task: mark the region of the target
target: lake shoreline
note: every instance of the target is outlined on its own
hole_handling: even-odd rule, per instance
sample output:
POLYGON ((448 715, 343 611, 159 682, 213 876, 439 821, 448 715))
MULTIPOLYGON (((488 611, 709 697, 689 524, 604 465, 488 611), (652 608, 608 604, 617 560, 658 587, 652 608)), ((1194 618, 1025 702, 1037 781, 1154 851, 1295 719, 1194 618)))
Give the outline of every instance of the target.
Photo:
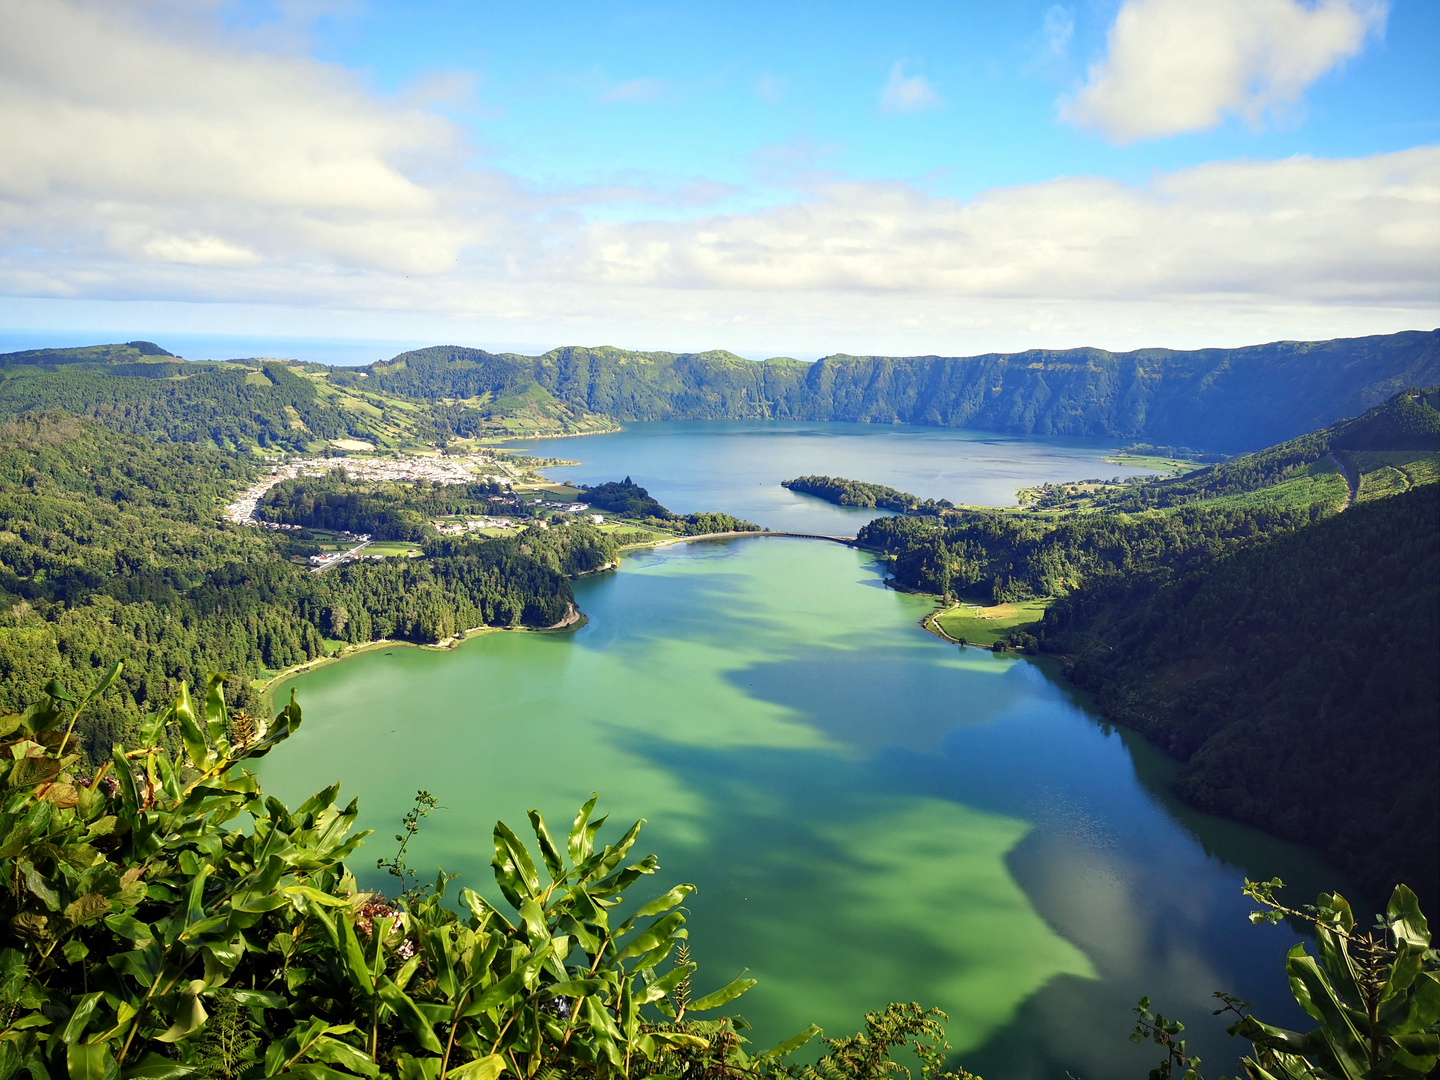
MULTIPOLYGON (((496 626, 483 625, 465 629, 456 634, 434 643, 422 643, 396 639, 380 639, 346 647, 334 654, 316 658, 284 669, 255 687, 268 708, 274 710, 273 694, 276 687, 286 680, 383 648, 405 647, 431 652, 453 652, 466 641, 474 637, 492 633, 554 634, 576 632, 588 624, 588 617, 572 602, 565 618, 548 627, 496 626)), ((607 568, 589 572, 596 573, 607 568)))

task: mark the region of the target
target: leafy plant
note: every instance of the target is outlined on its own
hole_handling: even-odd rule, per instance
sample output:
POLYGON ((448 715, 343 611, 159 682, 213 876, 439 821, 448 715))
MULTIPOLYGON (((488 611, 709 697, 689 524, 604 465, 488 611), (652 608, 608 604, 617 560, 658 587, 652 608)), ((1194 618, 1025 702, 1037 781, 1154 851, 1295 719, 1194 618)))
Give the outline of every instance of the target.
MULTIPOLYGON (((685 951, 683 902, 695 887, 681 883, 644 902, 629 900, 629 890, 659 868, 655 856, 630 857, 642 823, 600 847, 594 796, 580 809, 561 847, 538 812, 529 814, 540 862, 503 822, 493 830, 495 880, 509 915, 470 888, 460 890, 460 911, 446 903, 447 876, 396 901, 361 890, 343 862, 369 834, 352 834, 358 805, 337 806, 338 784, 291 810, 263 793, 245 766, 296 731, 302 716, 294 698, 271 724, 225 708, 222 676, 211 676, 201 704, 182 686, 173 704, 143 721, 140 746, 114 748, 109 763, 85 775, 73 731, 80 714, 119 676, 119 665, 80 701, 53 681, 41 703, 0 721, 0 915, 10 931, 0 957, 0 1080, 26 1072, 35 1080, 179 1080, 188 1076, 419 1080, 645 1076, 699 1059, 759 1075, 779 1071, 779 1060, 819 1033, 815 1028, 751 1058, 740 1048, 739 1019, 695 1020, 732 1002, 755 982, 743 977, 697 998, 690 989, 697 967, 685 951), (184 751, 172 756, 163 741, 172 727, 184 751)), ((412 836, 427 806, 423 791, 404 836, 412 836)))
POLYGON ((1358 931, 1350 905, 1339 893, 1321 893, 1316 904, 1297 911, 1277 901, 1274 893, 1284 884, 1277 878, 1267 882, 1245 882, 1244 892, 1265 906, 1251 915, 1252 921, 1273 923, 1289 915, 1314 924, 1318 956, 1313 957, 1298 943, 1287 955, 1286 969, 1296 1002, 1321 1025, 1305 1035, 1287 1031, 1245 1016, 1227 1030, 1251 1041, 1256 1054, 1242 1063, 1250 1080, 1376 1080, 1380 1078, 1415 1078, 1433 1075, 1440 1060, 1440 963, 1414 893, 1405 885, 1395 887, 1385 913, 1370 931, 1358 931))
POLYGON ((398 881, 403 899, 416 896, 421 886, 418 877, 405 861, 409 844, 419 830, 420 821, 428 816, 430 812, 438 806, 438 800, 430 793, 422 789, 416 792, 414 804, 403 818, 402 825, 404 832, 395 836, 398 846, 396 853, 391 859, 379 858, 376 863, 377 869, 384 869, 398 881))
MULTIPOLYGON (((1249 915, 1252 922, 1276 923, 1289 916, 1314 925, 1318 956, 1311 956, 1302 942, 1287 954, 1286 968, 1294 998, 1320 1026, 1303 1035, 1267 1024, 1245 1012, 1250 1003, 1220 991, 1214 995, 1223 1003, 1214 1015, 1230 1012, 1240 1017, 1226 1031, 1251 1042, 1253 1054, 1241 1060, 1247 1080, 1415 1080, 1436 1075, 1440 1059, 1440 961, 1414 893, 1403 884, 1395 888, 1386 911, 1370 931, 1358 931, 1350 904, 1338 893, 1321 893, 1316 903, 1297 910, 1275 899, 1283 883, 1278 878, 1265 882, 1244 882, 1243 893, 1265 906, 1249 915)), ((1186 1054, 1182 1023, 1151 1012, 1149 998, 1142 998, 1135 1011, 1140 1018, 1130 1038, 1138 1043, 1148 1038, 1166 1049, 1166 1059, 1150 1073, 1151 1080, 1168 1080, 1181 1068, 1184 1080, 1199 1080, 1199 1058, 1186 1054)))

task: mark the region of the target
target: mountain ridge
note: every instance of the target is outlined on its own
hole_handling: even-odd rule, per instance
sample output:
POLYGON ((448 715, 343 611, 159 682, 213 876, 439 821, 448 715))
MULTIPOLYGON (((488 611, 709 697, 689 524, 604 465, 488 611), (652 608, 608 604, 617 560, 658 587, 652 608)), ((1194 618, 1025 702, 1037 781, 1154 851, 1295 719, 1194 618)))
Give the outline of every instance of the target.
POLYGON ((714 419, 838 421, 979 429, 1017 434, 1125 439, 1235 453, 1276 445, 1378 405, 1404 387, 1440 384, 1440 329, 1322 341, 1282 341, 1231 349, 1109 351, 1093 347, 955 356, 829 356, 810 362, 781 357, 755 362, 723 350, 687 353, 565 346, 535 356, 445 345, 416 349, 354 369, 294 361, 185 361, 148 342, 0 354, 0 414, 57 407, 115 425, 162 398, 172 407, 238 410, 238 422, 215 429, 197 415, 168 435, 191 441, 210 437, 219 445, 321 445, 339 435, 391 444, 395 441, 434 444, 453 438, 580 433, 603 430, 617 422, 714 419), (275 415, 263 425, 252 420, 257 410, 275 415))

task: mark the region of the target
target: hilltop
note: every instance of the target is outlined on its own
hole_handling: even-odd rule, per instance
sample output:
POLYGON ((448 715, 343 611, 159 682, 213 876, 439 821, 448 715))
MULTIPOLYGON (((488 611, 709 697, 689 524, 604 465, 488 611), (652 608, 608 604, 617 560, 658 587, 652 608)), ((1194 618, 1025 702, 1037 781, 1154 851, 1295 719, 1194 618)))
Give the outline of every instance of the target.
POLYGON ((226 450, 320 452, 333 445, 345 450, 406 449, 445 445, 456 440, 579 433, 614 429, 612 422, 558 402, 536 386, 498 394, 480 394, 469 400, 426 400, 389 393, 363 373, 292 360, 186 361, 148 341, 124 344, 38 350, 0 355, 0 417, 59 409, 123 433, 147 435, 162 441, 207 444, 226 450))

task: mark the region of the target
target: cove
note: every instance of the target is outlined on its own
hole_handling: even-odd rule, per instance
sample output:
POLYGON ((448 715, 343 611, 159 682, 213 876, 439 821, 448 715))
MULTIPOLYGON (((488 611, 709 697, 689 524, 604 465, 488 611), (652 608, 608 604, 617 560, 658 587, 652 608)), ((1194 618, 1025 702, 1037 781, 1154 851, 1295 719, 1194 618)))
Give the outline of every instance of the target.
POLYGON ((814 1021, 836 1034, 855 1030, 865 1010, 911 999, 946 1010, 958 1060, 992 1078, 1144 1075, 1156 1054, 1126 1041, 1135 999, 1147 993, 1166 1014, 1183 1016, 1208 1068, 1229 1072, 1238 1051, 1210 1015, 1214 988, 1243 995, 1271 1023, 1303 1024, 1287 994, 1281 961, 1295 931, 1248 924, 1241 878, 1281 875, 1298 901, 1344 883, 1309 852, 1176 805, 1164 786, 1172 765, 1141 740, 1103 725, 1048 664, 946 646, 917 626, 928 603, 883 588, 880 565, 861 552, 825 542, 762 538, 670 548, 625 559, 619 572, 575 583, 588 625, 571 635, 485 633, 444 654, 400 647, 367 653, 292 680, 306 717, 292 743, 261 763, 264 788, 292 805, 333 780, 361 800, 363 824, 378 831, 353 864, 370 888, 387 884, 372 867, 419 787, 440 798, 409 860, 427 872, 439 865, 491 894, 490 831, 497 817, 521 831, 532 806, 562 829, 591 790, 599 791, 614 833, 644 816, 639 852, 658 852, 662 867, 646 897, 679 880, 697 884, 688 921, 704 992, 749 969, 761 983, 738 1003, 764 1047, 814 1021))

